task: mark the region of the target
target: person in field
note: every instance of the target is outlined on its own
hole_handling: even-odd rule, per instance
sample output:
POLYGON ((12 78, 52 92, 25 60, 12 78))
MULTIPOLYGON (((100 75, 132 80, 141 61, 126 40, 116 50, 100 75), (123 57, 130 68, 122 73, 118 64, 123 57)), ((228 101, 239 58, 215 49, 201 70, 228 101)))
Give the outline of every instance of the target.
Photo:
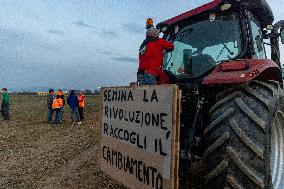
POLYGON ((79 111, 80 120, 83 121, 84 119, 84 114, 85 100, 85 96, 83 92, 81 90, 80 93, 78 97, 79 105, 78 109, 79 111))
POLYGON ((60 89, 58 89, 57 93, 57 97, 58 95, 61 100, 62 98, 63 103, 63 107, 61 109, 61 123, 63 119, 64 110, 65 102, 64 94, 62 90, 60 89))
POLYGON ((79 105, 78 97, 76 95, 74 90, 71 90, 71 91, 67 99, 67 104, 69 105, 70 111, 71 116, 72 124, 76 124, 74 123, 77 122, 79 126, 81 123, 81 122, 78 109, 79 105))
POLYGON ((10 100, 7 88, 3 88, 2 91, 2 97, 1 110, 1 114, 4 120, 9 120, 10 118, 10 114, 9 110, 10 100))
POLYGON ((57 95, 55 99, 53 99, 52 109, 56 112, 55 119, 55 124, 60 124, 62 119, 61 118, 63 105, 63 101, 61 97, 59 96, 61 95, 57 95))
POLYGON ((52 108, 53 101, 55 97, 54 92, 54 90, 53 89, 49 89, 49 93, 47 97, 47 101, 48 117, 48 123, 53 123, 53 114, 54 112, 52 108))
POLYGON ((169 82, 169 80, 166 73, 164 72, 162 68, 164 51, 168 52, 173 50, 174 48, 174 44, 164 39, 159 38, 159 30, 153 27, 151 27, 147 30, 146 34, 146 38, 141 45, 139 51, 139 65, 137 75, 137 82, 141 85, 148 85, 165 84, 169 82))

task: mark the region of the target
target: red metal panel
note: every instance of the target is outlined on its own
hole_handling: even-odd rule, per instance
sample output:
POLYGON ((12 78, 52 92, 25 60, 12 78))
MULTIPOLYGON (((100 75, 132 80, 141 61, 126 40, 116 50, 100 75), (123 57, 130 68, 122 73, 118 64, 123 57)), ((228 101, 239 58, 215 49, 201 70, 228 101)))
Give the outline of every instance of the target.
MULTIPOLYGON (((232 65, 236 63, 237 64, 238 64, 245 61, 247 64, 247 68, 246 70, 226 71, 222 70, 222 64, 219 64, 213 71, 213 72, 204 79, 202 84, 206 85, 221 84, 226 84, 241 83, 249 81, 254 79, 262 74, 267 74, 262 76, 266 78, 267 79, 273 79, 282 81, 281 80, 281 73, 279 68, 277 64, 271 60, 265 59, 246 59, 248 60, 230 61, 232 65), (265 72, 268 71, 269 69, 269 72, 265 72)), ((228 67, 228 62, 224 63, 227 64, 228 67)))
POLYGON ((184 13, 167 20, 158 24, 158 26, 161 25, 169 25, 173 24, 177 22, 193 16, 201 13, 205 11, 210 10, 216 7, 224 1, 222 0, 213 0, 213 1, 203 5, 199 7, 184 13))

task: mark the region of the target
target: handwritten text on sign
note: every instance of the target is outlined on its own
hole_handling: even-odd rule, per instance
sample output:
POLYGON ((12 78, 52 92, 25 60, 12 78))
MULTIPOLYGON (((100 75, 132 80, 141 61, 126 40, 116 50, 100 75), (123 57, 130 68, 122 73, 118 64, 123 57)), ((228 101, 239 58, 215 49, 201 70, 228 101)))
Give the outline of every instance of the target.
POLYGON ((153 87, 121 88, 105 88, 102 93, 103 106, 102 117, 102 169, 109 174, 130 188, 140 186, 140 188, 155 188, 160 189, 164 188, 165 183, 170 181, 172 175, 171 171, 172 165, 172 145, 174 133, 173 126, 173 118, 174 86, 151 86, 153 87))

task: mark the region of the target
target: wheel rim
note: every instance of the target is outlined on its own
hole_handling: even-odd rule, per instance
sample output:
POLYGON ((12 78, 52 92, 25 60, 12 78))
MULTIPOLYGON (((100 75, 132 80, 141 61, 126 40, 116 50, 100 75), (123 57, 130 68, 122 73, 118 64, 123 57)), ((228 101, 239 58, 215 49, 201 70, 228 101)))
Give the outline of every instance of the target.
POLYGON ((271 138, 271 152, 270 165, 272 173, 272 179, 273 189, 282 189, 283 185, 284 175, 283 176, 284 170, 283 171, 284 161, 284 151, 283 153, 284 147, 284 132, 282 124, 284 124, 284 114, 282 111, 278 111, 274 121, 271 133, 272 133, 271 138))

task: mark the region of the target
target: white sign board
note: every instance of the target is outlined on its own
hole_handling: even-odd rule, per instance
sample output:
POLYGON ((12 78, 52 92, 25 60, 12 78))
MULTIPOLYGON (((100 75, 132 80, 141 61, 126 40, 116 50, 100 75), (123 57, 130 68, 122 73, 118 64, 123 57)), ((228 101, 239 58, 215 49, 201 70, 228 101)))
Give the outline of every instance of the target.
POLYGON ((103 88, 101 92, 102 106, 102 119, 101 132, 102 136, 101 147, 102 154, 101 163, 102 170, 126 186, 132 189, 168 189, 177 188, 178 182, 178 164, 179 140, 178 97, 178 88, 174 85, 166 85, 164 86, 128 87, 108 88, 103 88))

